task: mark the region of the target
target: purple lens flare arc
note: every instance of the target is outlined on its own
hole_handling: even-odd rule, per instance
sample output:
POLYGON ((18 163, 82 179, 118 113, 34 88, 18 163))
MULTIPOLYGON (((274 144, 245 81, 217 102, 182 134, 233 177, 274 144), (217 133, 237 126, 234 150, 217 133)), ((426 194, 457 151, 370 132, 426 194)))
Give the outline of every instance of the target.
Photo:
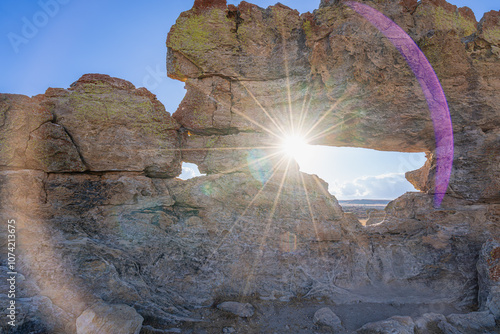
POLYGON ((349 1, 345 4, 362 16, 380 31, 397 49, 405 59, 415 75, 421 87, 428 104, 434 129, 436 148, 436 165, 434 199, 434 205, 436 208, 440 206, 446 193, 450 180, 453 162, 454 150, 453 131, 451 117, 445 95, 439 80, 433 68, 421 50, 406 32, 398 25, 379 11, 367 5, 352 1, 349 1))

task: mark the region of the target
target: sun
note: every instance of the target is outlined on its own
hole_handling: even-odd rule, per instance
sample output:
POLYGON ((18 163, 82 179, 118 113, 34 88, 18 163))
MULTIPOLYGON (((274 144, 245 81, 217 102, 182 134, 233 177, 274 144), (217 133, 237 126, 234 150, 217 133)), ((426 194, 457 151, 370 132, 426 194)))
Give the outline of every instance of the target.
POLYGON ((302 136, 298 135, 288 135, 283 138, 280 147, 282 151, 288 158, 292 158, 296 160, 300 160, 306 155, 308 146, 306 139, 302 136))

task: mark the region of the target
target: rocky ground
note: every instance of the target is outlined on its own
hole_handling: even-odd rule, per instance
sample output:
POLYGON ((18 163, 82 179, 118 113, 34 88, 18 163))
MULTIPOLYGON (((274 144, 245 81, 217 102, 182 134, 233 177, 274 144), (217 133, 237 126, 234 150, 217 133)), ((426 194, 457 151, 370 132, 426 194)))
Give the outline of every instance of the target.
POLYGON ((385 320, 397 314, 401 316, 407 316, 418 319, 424 314, 437 312, 441 314, 449 315, 458 312, 452 305, 436 304, 431 305, 419 304, 396 304, 365 303, 337 305, 327 301, 304 299, 293 299, 288 301, 277 301, 245 300, 255 306, 255 314, 250 318, 241 318, 231 313, 218 311, 214 308, 200 310, 197 315, 202 321, 194 323, 185 324, 167 329, 172 333, 230 333, 234 329, 233 333, 264 333, 268 334, 279 333, 332 333, 334 326, 318 321, 316 314, 319 310, 329 309, 338 316, 340 325, 334 333, 350 333, 360 328, 367 323, 372 323, 385 320))
MULTIPOLYGON (((7 325, 9 310, 3 307, 0 328, 4 333, 345 333, 496 333, 500 327, 500 131, 499 123, 500 55, 500 13, 492 11, 478 22, 470 10, 453 6, 441 0, 365 1, 395 21, 422 49, 437 73, 449 103, 454 135, 453 169, 446 194, 435 194, 436 175, 441 175, 433 124, 422 88, 401 54, 377 30, 342 1, 323 1, 317 12, 301 14, 280 4, 264 9, 243 1, 237 8, 223 0, 196 0, 192 10, 182 13, 167 38, 169 77, 186 82, 187 94, 177 111, 171 116, 153 94, 126 81, 100 74, 86 74, 68 88, 50 88, 39 97, 0 94, 0 220, 16 220, 17 328, 7 325), (386 205, 381 223, 362 225, 354 215, 345 212, 320 178, 299 172, 295 163, 280 154, 279 137, 297 127, 309 133, 312 142, 325 145, 361 147, 409 152, 427 151, 426 166, 406 176, 422 192, 406 194, 386 205), (184 181, 177 178, 183 162, 195 163, 205 175, 184 181), (435 198, 446 195, 439 206, 435 198)), ((2 251, 0 278, 1 300, 9 300, 8 258, 2 251)), ((8 249, 8 231, 1 230, 1 248, 8 249)))

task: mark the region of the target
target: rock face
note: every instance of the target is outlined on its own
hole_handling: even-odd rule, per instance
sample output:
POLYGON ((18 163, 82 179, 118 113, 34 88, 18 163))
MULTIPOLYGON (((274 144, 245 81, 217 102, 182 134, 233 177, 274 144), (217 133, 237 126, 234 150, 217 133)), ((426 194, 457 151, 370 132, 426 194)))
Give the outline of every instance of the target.
POLYGON ((0 127, 0 164, 9 168, 26 168, 42 170, 48 172, 62 171, 67 172, 79 172, 87 170, 71 138, 63 127, 54 122, 54 117, 42 97, 29 98, 25 96, 8 94, 1 94, 0 99, 0 116, 2 120, 0 127))
MULTIPOLYGON (((304 133, 311 143, 339 146, 351 146, 409 152, 425 151, 429 153, 429 164, 418 174, 411 177, 412 182, 428 194, 433 192, 436 163, 433 127, 426 101, 414 74, 394 46, 366 20, 340 1, 326 2, 313 14, 301 14, 280 4, 263 9, 246 2, 237 7, 216 5, 200 10, 197 6, 181 15, 168 37, 169 56, 168 69, 169 77, 186 81, 187 95, 174 116, 185 127, 197 134, 226 134, 241 131, 283 136, 287 132, 296 131, 304 133)), ((437 73, 447 97, 455 134, 455 154, 452 181, 448 190, 450 195, 474 201, 497 201, 499 197, 499 148, 498 118, 495 93, 500 85, 498 67, 498 13, 491 12, 478 24, 471 10, 435 1, 369 3, 387 15, 403 28, 423 50, 437 73)))
MULTIPOLYGON (((18 328, 13 331, 1 316, 0 329, 8 333, 50 332, 74 333, 96 327, 111 333, 142 332, 219 333, 230 328, 236 332, 310 333, 319 328, 311 320, 318 309, 326 307, 317 323, 357 333, 495 331, 499 320, 498 239, 500 232, 499 118, 500 61, 499 12, 488 12, 479 24, 468 8, 457 9, 443 1, 365 1, 395 21, 414 39, 432 63, 448 99, 455 135, 455 154, 450 186, 440 208, 434 208, 433 195, 437 162, 433 126, 421 87, 403 57, 383 35, 341 1, 322 1, 317 12, 301 14, 281 4, 264 9, 243 1, 238 7, 219 1, 197 0, 192 10, 182 13, 167 39, 169 77, 186 82, 187 95, 172 117, 151 93, 124 80, 96 74, 85 75, 67 89, 50 88, 42 95, 31 97, 6 94, 0 95, 0 218, 4 221, 16 219, 17 270, 20 274, 18 328), (280 139, 289 134, 304 134, 311 143, 427 153, 428 160, 423 168, 407 176, 423 193, 407 193, 386 206, 383 222, 364 227, 351 215, 345 214, 323 180, 299 171, 297 164, 279 150, 280 139), (196 163, 207 175, 183 181, 174 177, 180 174, 182 161, 196 163), (341 311, 366 304, 378 311, 364 320, 341 311), (240 302, 229 307, 245 321, 223 312, 228 300, 240 302)), ((7 230, 0 231, 2 249, 8 248, 7 230)), ((0 268, 8 268, 5 257, 0 268)))
POLYGON ((176 121, 172 119, 155 96, 143 88, 137 89, 129 82, 103 75, 84 75, 67 90, 48 90, 48 104, 54 114, 56 121, 64 127, 75 141, 83 160, 90 171, 132 171, 145 172, 149 175, 157 177, 172 177, 180 174, 180 159, 178 130, 179 126, 176 121))
POLYGON ((490 240, 483 245, 477 266, 479 277, 479 294, 478 299, 481 309, 490 311, 496 318, 500 318, 500 242, 497 240, 490 240))
POLYGON ((38 169, 48 172, 117 171, 130 171, 143 172, 158 177, 172 177, 180 174, 179 125, 165 110, 155 96, 143 88, 137 89, 127 81, 103 75, 88 74, 83 76, 68 89, 48 89, 46 94, 30 98, 18 95, 4 94, 0 97, 3 118, 1 164, 9 167, 38 169))

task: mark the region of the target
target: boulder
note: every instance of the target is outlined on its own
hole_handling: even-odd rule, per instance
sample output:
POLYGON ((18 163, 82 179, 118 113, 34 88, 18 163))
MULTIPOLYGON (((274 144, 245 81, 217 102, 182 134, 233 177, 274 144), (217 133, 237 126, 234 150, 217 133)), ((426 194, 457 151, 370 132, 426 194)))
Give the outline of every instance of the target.
POLYGON ((392 334, 396 333, 401 334, 414 334, 415 324, 411 317, 394 316, 386 320, 381 321, 367 324, 362 327, 355 332, 361 334, 392 334))
POLYGON ((248 318, 252 317, 255 311, 254 307, 251 304, 247 303, 242 303, 230 301, 227 301, 217 305, 217 308, 223 311, 229 312, 242 318, 248 318))
POLYGON ((344 330, 342 323, 339 317, 329 308, 325 307, 326 308, 322 308, 315 312, 313 319, 314 323, 319 326, 324 326, 328 327, 332 329, 335 334, 344 330))
POLYGON ((135 309, 129 306, 120 304, 112 305, 101 303, 93 305, 87 309, 77 318, 76 322, 77 334, 114 334, 118 333, 129 334, 139 334, 144 318, 136 312, 135 309))
POLYGON ((442 328, 442 324, 448 322, 445 316, 441 314, 431 313, 426 313, 419 317, 414 320, 415 326, 415 334, 431 334, 438 333, 442 328))
POLYGON ((488 311, 481 312, 475 312, 464 314, 451 314, 446 317, 449 323, 454 326, 458 329, 466 333, 483 333, 493 331, 497 328, 494 316, 488 311))

